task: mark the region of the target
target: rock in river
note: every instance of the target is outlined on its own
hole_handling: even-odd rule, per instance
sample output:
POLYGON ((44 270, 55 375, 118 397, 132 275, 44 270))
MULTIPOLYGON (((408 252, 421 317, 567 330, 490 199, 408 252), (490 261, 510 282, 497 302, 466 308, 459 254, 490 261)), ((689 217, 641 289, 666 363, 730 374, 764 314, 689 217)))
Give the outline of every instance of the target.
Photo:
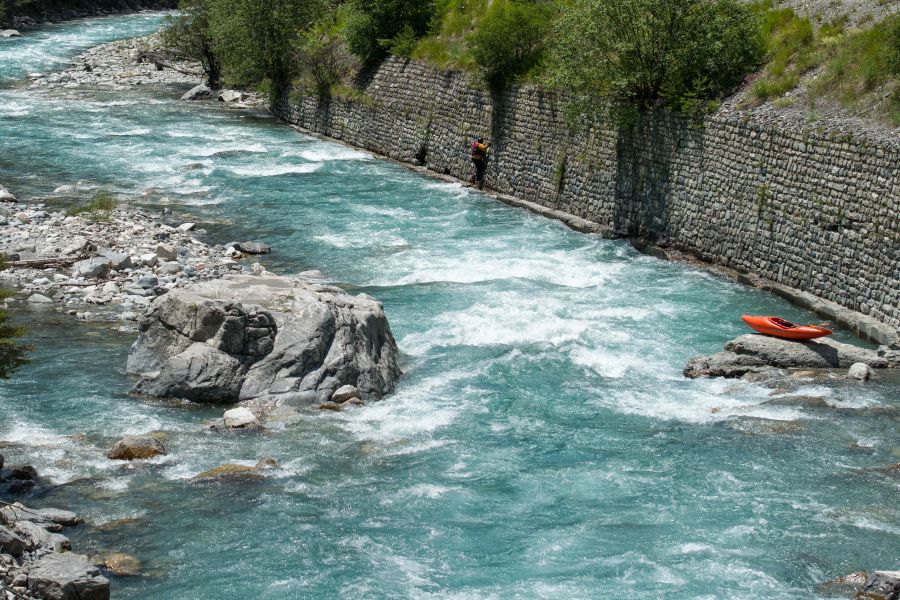
POLYGON ((234 429, 241 428, 254 427, 259 426, 259 422, 255 415, 247 407, 238 407, 227 411, 226 410, 223 416, 225 427, 234 429))
POLYGON ((143 395, 180 398, 200 402, 224 402, 247 401, 262 407, 297 403, 301 397, 306 404, 328 400, 339 387, 353 384, 363 399, 379 399, 392 391, 399 376, 398 351, 381 304, 369 297, 352 296, 339 288, 266 274, 262 276, 240 275, 194 284, 156 299, 140 325, 140 334, 129 355, 127 372, 142 376, 132 392, 143 395))
POLYGON ((212 90, 204 84, 200 84, 187 91, 181 98, 181 100, 188 101, 210 99, 213 94, 212 90))
POLYGON ((126 435, 113 446, 107 454, 108 458, 116 460, 130 460, 151 458, 158 455, 166 455, 166 450, 162 443, 155 438, 147 436, 126 435))
POLYGON ((863 363, 873 368, 900 368, 900 353, 883 347, 877 351, 867 349, 825 338, 812 341, 796 341, 755 334, 746 334, 728 342, 722 352, 709 356, 692 357, 683 373, 688 378, 707 377, 740 377, 748 373, 754 373, 774 368, 782 369, 797 368, 807 369, 834 368, 848 368, 855 363, 863 363))
POLYGON ((109 582, 85 556, 68 552, 64 553, 53 553, 45 555, 33 566, 28 574, 28 591, 32 596, 57 600, 108 600, 110 596, 109 582))

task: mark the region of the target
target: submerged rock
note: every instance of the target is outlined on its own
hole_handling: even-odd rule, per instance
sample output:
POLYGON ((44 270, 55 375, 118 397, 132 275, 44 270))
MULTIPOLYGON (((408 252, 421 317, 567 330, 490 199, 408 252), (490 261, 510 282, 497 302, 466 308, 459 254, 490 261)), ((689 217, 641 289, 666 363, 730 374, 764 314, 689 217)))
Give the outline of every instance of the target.
POLYGON ((131 460, 151 458, 158 455, 166 455, 166 450, 162 443, 157 439, 147 436, 142 436, 126 435, 111 448, 107 454, 108 458, 116 460, 131 460))
POLYGON ((52 553, 44 556, 33 565, 28 574, 28 592, 35 597, 57 600, 108 600, 110 596, 109 581, 101 575, 99 569, 84 556, 68 552, 66 553, 52 553))
POLYGON ((272 249, 270 245, 261 242, 249 241, 237 243, 232 246, 233 247, 241 252, 249 254, 266 254, 271 253, 272 249))
POLYGON ((257 462, 255 466, 251 466, 232 464, 225 464, 203 472, 195 476, 193 480, 210 480, 226 478, 238 478, 261 479, 263 476, 260 472, 277 466, 277 462, 273 459, 269 457, 264 457, 257 462))
POLYGON ((261 406, 281 405, 302 397, 309 403, 328 401, 340 386, 354 385, 362 399, 379 399, 392 391, 400 373, 397 348, 381 304, 369 298, 354 297, 337 288, 267 274, 263 276, 234 275, 218 280, 198 283, 156 299, 140 326, 140 335, 130 351, 127 371, 141 376, 134 393, 204 402, 250 401, 261 406))
POLYGON ((141 574, 142 566, 140 560, 133 556, 119 552, 106 552, 94 560, 95 564, 118 576, 136 576, 141 574))
POLYGON ((691 358, 683 373, 688 378, 707 377, 740 377, 748 373, 757 373, 771 368, 784 369, 848 368, 855 363, 864 363, 873 368, 900 368, 900 356, 896 352, 883 350, 875 351, 827 339, 811 341, 796 341, 755 334, 746 334, 738 337, 725 345, 724 351, 710 356, 702 356, 691 358))

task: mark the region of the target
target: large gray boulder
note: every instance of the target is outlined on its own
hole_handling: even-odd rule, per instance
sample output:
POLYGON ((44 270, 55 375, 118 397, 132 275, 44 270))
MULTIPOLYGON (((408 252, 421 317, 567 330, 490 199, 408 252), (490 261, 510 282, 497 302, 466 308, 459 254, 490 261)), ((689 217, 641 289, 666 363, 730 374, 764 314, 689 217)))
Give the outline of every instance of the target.
POLYGON ((69 552, 64 553, 53 553, 43 556, 28 572, 28 592, 33 596, 50 600, 108 600, 110 596, 109 581, 101 575, 99 569, 90 562, 87 557, 69 552))
POLYGON ((746 334, 728 342, 722 352, 709 356, 692 357, 683 373, 688 378, 707 377, 740 377, 748 373, 762 372, 766 370, 800 368, 806 369, 837 368, 847 369, 855 363, 863 363, 873 368, 900 368, 900 353, 884 348, 877 351, 843 343, 827 338, 810 341, 794 341, 756 334, 746 334))
POLYGON ((226 402, 245 401, 263 408, 285 404, 297 405, 299 397, 307 404, 327 400, 343 385, 355 385, 363 399, 379 399, 392 391, 401 373, 398 364, 398 350, 381 304, 368 296, 352 296, 338 288, 266 274, 261 276, 233 275, 217 280, 198 283, 156 299, 140 325, 140 334, 129 355, 127 371, 142 376, 133 391, 145 395, 182 398, 202 402, 226 402))

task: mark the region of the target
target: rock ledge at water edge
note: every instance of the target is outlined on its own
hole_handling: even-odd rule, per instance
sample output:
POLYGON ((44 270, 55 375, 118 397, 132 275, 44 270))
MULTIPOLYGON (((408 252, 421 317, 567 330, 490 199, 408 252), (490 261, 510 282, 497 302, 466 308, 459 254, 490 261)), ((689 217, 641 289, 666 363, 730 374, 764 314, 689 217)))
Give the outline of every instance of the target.
POLYGON ((690 359, 683 373, 688 378, 709 377, 741 377, 749 373, 758 373, 774 369, 823 369, 836 368, 849 369, 853 364, 861 363, 874 369, 900 368, 900 352, 883 346, 876 350, 871 350, 825 338, 813 341, 795 341, 755 334, 746 334, 738 337, 726 344, 723 351, 710 356, 699 356, 690 359))
POLYGON ((140 323, 140 334, 129 355, 127 371, 142 377, 132 390, 134 394, 210 403, 249 402, 253 407, 303 406, 328 400, 341 386, 355 385, 364 400, 379 399, 392 391, 401 373, 398 363, 398 349, 380 302, 365 295, 351 296, 340 288, 265 273, 259 276, 233 275, 214 281, 200 282, 156 299, 140 323))

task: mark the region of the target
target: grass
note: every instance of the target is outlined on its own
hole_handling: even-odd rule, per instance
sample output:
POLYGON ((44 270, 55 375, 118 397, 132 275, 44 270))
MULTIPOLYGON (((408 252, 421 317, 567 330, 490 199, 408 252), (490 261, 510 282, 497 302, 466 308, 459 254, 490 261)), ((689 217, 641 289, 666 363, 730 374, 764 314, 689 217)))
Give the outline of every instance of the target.
POLYGON ((97 221, 104 221, 110 219, 110 213, 118 206, 118 202, 112 193, 105 191, 98 191, 94 196, 91 201, 86 204, 70 207, 66 209, 65 214, 68 216, 78 216, 83 215, 90 220, 97 221))
POLYGON ((790 8, 782 8, 772 9, 770 1, 755 5, 755 10, 759 16, 761 31, 766 44, 769 61, 760 77, 755 81, 751 90, 752 96, 760 101, 783 96, 797 87, 802 76, 818 66, 822 59, 821 46, 839 38, 843 33, 844 26, 842 22, 824 25, 816 31, 808 18, 800 17, 790 8))
POLYGON ((372 108, 376 103, 374 98, 361 89, 351 86, 339 84, 332 86, 330 93, 330 97, 351 101, 372 108))
POLYGON ((469 36, 477 27, 479 21, 486 12, 490 3, 490 0, 439 0, 435 16, 431 26, 431 33, 420 40, 412 51, 412 58, 427 62, 439 68, 473 71, 477 68, 468 41, 469 36))
POLYGON ((887 122, 894 126, 900 126, 900 15, 893 15, 867 29, 853 31, 844 35, 836 42, 823 44, 824 74, 813 84, 812 91, 815 95, 831 97, 852 108, 884 117, 887 122))
POLYGON ((900 126, 900 15, 896 14, 876 23, 866 22, 864 28, 848 30, 843 20, 823 25, 816 30, 808 18, 797 16, 790 8, 772 8, 771 1, 755 4, 768 52, 768 63, 751 88, 751 97, 758 102, 773 100, 780 107, 792 105, 796 100, 784 97, 798 86, 803 76, 813 70, 821 68, 822 72, 811 84, 810 91, 813 100, 817 97, 829 97, 860 114, 884 121, 893 126, 900 126))

